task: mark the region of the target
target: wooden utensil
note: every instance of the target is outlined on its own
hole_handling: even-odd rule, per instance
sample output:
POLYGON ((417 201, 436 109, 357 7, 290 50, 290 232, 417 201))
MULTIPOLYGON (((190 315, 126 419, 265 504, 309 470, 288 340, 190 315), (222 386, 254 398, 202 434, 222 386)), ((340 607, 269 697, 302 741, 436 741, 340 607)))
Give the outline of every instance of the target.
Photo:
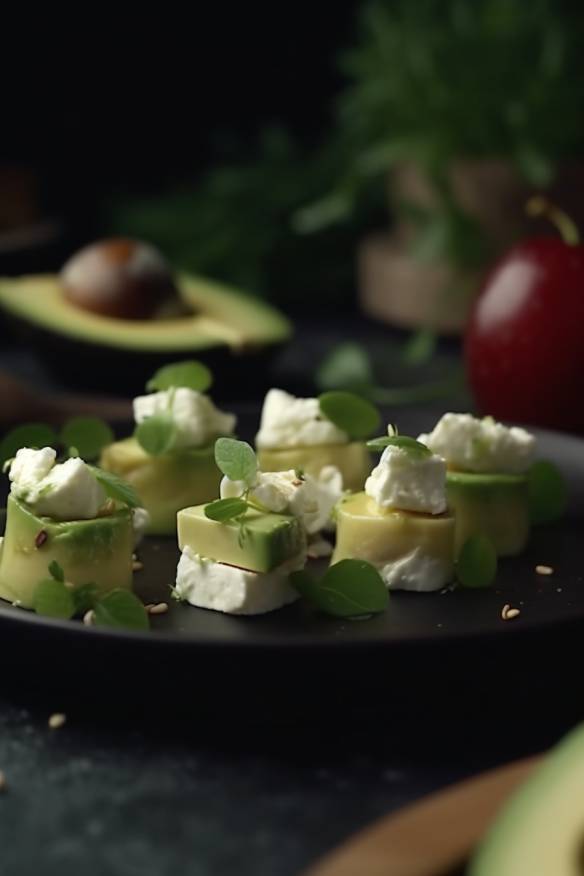
POLYGON ((509 795, 525 780, 540 761, 540 757, 533 757, 493 770, 432 795, 376 822, 326 856, 305 872, 302 876, 444 876, 464 863, 509 795))

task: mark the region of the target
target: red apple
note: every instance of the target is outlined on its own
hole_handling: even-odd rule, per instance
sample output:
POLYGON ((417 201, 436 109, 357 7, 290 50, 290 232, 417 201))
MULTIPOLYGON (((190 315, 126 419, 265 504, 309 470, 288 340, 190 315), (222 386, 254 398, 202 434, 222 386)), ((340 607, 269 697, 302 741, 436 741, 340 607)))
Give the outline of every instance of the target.
MULTIPOLYGON (((483 412, 505 420, 539 425, 569 431, 584 432, 584 403, 580 394, 584 388, 584 247, 579 244, 576 230, 563 214, 545 204, 545 211, 561 228, 565 239, 542 237, 530 239, 516 246, 498 262, 487 278, 471 315, 465 338, 465 355, 468 377, 477 402, 483 412)), ((532 213, 543 212, 541 199, 532 205, 532 213)))

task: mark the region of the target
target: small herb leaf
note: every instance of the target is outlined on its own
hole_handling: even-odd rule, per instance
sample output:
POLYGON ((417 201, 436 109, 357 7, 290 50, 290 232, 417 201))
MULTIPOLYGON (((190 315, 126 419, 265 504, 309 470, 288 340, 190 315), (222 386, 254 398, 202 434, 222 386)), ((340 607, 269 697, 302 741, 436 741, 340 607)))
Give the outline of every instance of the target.
POLYGON ((24 447, 28 447, 37 449, 42 447, 51 446, 55 446, 58 442, 58 438, 54 430, 48 425, 41 423, 29 423, 17 427, 6 434, 0 443, 0 464, 3 465, 5 461, 14 457, 19 449, 24 447))
POLYGON ((364 439, 378 428, 380 421, 380 414, 372 403, 361 397, 349 392, 339 391, 331 391, 319 395, 319 405, 322 414, 339 428, 347 433, 350 438, 357 440, 364 439))
POLYGON ((146 385, 147 391, 162 391, 173 388, 187 388, 201 392, 208 390, 212 384, 213 378, 209 369, 200 362, 193 360, 169 364, 159 369, 146 385))
POLYGON ((395 434, 395 435, 382 436, 368 441, 367 448, 373 451, 381 452, 388 446, 394 446, 414 455, 422 457, 431 456, 431 451, 426 445, 409 436, 395 434))
POLYGON ((329 390, 361 390, 372 385, 374 381, 371 363, 367 352, 361 345, 351 342, 347 342, 334 348, 318 367, 315 378, 318 386, 324 391, 329 390))
POLYGON ((63 570, 59 563, 55 559, 48 565, 48 570, 52 578, 57 581, 61 582, 65 582, 65 575, 63 570))
POLYGON ((75 606, 75 615, 82 616, 88 611, 94 608, 98 598, 98 590, 96 585, 92 583, 88 583, 75 588, 72 592, 75 606))
POLYGON ((539 460, 532 465, 527 474, 530 517, 532 524, 550 523, 562 517, 566 510, 567 504, 567 485, 559 469, 551 462, 544 460, 539 460))
POLYGON ((206 517, 219 522, 226 522, 239 517, 245 513, 248 507, 247 503, 243 498, 233 498, 219 499, 206 505, 204 511, 206 517))
POLYGON ((102 449, 114 440, 114 434, 109 425, 101 419, 92 417, 79 417, 68 420, 64 425, 58 440, 67 448, 75 448, 76 454, 86 460, 93 460, 98 457, 102 449))
POLYGON ((466 588, 486 588, 492 584, 497 574, 497 554, 490 540, 482 534, 470 536, 463 544, 456 565, 456 572, 459 583, 466 588))
POLYGON ((171 417, 166 414, 155 414, 137 425, 134 435, 141 447, 149 454, 153 456, 158 456, 168 452, 173 447, 176 436, 176 427, 171 417))
POLYGON ((332 566, 319 582, 315 582, 306 572, 295 572, 290 577, 291 584, 306 599, 322 612, 336 617, 349 618, 379 613, 386 609, 389 601, 389 593, 378 571, 370 564, 362 560, 346 559, 332 566))
POLYGON ((251 486, 255 481, 258 469, 258 465, 255 453, 251 446, 245 442, 230 438, 223 437, 218 439, 215 444, 215 460, 218 467, 225 476, 234 481, 240 480, 251 486))
POLYGON ((134 594, 129 591, 121 589, 117 589, 110 592, 96 602, 94 609, 95 616, 94 621, 97 626, 116 627, 137 630, 147 630, 149 626, 149 619, 143 604, 134 594))
POLYGON ((75 605, 72 591, 66 587, 64 583, 54 578, 48 578, 39 582, 34 594, 33 601, 33 607, 37 614, 55 618, 68 619, 72 618, 75 613, 75 605))
POLYGON ((132 486, 117 475, 94 466, 90 466, 92 472, 97 480, 103 488, 107 496, 112 499, 126 505, 131 508, 143 507, 143 504, 138 495, 132 486))

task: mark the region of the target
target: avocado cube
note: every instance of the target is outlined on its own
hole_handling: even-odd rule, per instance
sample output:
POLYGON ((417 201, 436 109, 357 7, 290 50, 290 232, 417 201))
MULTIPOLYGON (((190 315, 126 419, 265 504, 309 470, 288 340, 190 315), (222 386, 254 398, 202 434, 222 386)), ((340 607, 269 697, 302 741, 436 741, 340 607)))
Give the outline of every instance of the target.
POLYGON ((472 473, 449 471, 447 475, 447 496, 449 508, 455 514, 456 528, 455 546, 457 555, 466 540, 472 535, 483 534, 490 540, 499 556, 510 556, 518 554, 526 547, 529 534, 529 510, 527 477, 521 475, 472 473))
POLYGON ((358 442, 352 442, 345 444, 335 444, 275 449, 258 449, 258 462, 262 471, 279 471, 300 470, 317 478, 324 467, 328 465, 334 465, 341 471, 344 489, 355 491, 362 490, 366 479, 371 472, 372 464, 371 457, 364 443, 358 442))
POLYGON ((161 535, 174 535, 176 531, 176 516, 179 509, 213 500, 217 496, 222 475, 215 463, 213 444, 200 448, 176 451, 159 456, 150 456, 138 443, 135 438, 131 437, 111 444, 104 449, 100 461, 101 467, 120 476, 135 488, 150 516, 150 522, 146 532, 161 535))
POLYGON ((49 576, 48 566, 55 560, 63 569, 67 581, 77 586, 93 582, 101 593, 118 588, 132 589, 132 558, 134 538, 131 511, 125 508, 104 516, 89 520, 57 522, 49 518, 36 516, 31 510, 10 495, 8 499, 5 534, 0 547, 0 598, 13 602, 18 601, 23 607, 32 608, 35 590, 39 582, 49 576))
POLYGON ((268 572, 306 551, 306 536, 300 520, 294 517, 275 513, 263 513, 251 508, 245 513, 241 524, 237 521, 218 522, 205 516, 205 504, 182 509, 178 515, 178 540, 181 551, 188 546, 195 554, 226 564, 257 572, 268 572))

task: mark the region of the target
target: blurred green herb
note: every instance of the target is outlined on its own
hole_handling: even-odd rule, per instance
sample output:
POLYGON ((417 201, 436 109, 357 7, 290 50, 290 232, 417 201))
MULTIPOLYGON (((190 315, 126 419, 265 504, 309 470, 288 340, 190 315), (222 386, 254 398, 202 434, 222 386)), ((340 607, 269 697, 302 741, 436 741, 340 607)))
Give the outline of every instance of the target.
POLYGON ((321 413, 325 417, 340 429, 347 433, 351 440, 361 440, 367 437, 376 430, 380 422, 380 414, 371 402, 353 393, 344 391, 330 391, 320 395, 318 400, 321 413))
POLYGON ((482 535, 475 535, 468 538, 462 546, 456 564, 456 572, 457 578, 462 587, 474 589, 489 587, 495 579, 497 572, 497 554, 490 540, 482 535))
POLYGON ((194 360, 168 364, 160 368, 148 382, 145 388, 149 391, 162 391, 182 387, 191 389, 200 392, 204 392, 212 386, 213 378, 211 371, 202 363, 194 360))
POLYGON ((170 415, 163 413, 159 413, 148 417, 138 424, 134 431, 134 436, 140 445, 146 452, 152 456, 157 456, 162 455, 168 452, 173 448, 176 436, 176 428, 173 420, 170 415))
POLYGON ((113 442, 115 436, 110 426, 101 419, 93 417, 76 417, 67 421, 62 428, 58 440, 64 447, 74 449, 76 455, 87 461, 96 459, 104 447, 113 442))
POLYGON ((300 594, 307 601, 322 613, 341 618, 361 617, 382 612, 387 608, 389 601, 389 593, 376 568, 365 561, 353 559, 345 559, 331 566, 318 582, 306 571, 294 572, 289 579, 291 584, 300 594))
POLYGON ((530 514, 531 523, 536 524, 549 523, 559 519, 564 515, 567 506, 568 494, 566 481, 556 465, 549 461, 539 460, 532 465, 527 473, 530 514))

